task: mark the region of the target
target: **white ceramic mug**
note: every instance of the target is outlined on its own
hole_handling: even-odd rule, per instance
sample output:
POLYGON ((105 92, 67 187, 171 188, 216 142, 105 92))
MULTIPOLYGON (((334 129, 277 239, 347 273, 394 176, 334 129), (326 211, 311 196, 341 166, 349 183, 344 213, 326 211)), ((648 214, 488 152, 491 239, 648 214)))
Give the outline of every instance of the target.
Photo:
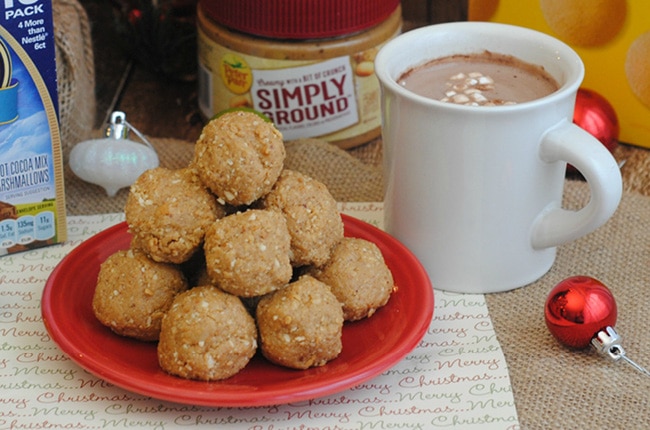
POLYGON ((388 231, 412 250, 425 266, 435 288, 462 293, 485 293, 505 291, 523 286, 537 280, 549 270, 555 259, 557 246, 586 235, 606 222, 618 207, 622 192, 620 169, 613 157, 599 141, 572 122, 576 95, 584 75, 584 66, 578 55, 564 43, 543 33, 511 25, 477 22, 457 22, 429 26, 406 32, 386 44, 376 56, 375 66, 382 90, 382 130, 384 150, 385 199, 385 226, 388 231), (445 103, 414 94, 398 84, 397 80, 405 71, 433 59, 455 54, 479 53, 485 50, 514 56, 524 61, 542 66, 561 84, 558 91, 536 100, 508 106, 476 107, 445 103), (575 212, 561 208, 566 163, 575 166, 590 185, 590 202, 575 212))

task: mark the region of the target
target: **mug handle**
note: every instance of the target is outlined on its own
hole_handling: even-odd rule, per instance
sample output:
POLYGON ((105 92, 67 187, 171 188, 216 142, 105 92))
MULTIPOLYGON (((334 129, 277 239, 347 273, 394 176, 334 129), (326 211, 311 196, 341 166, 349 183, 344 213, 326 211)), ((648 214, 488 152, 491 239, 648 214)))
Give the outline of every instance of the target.
POLYGON ((593 136, 575 124, 566 120, 558 126, 548 131, 543 137, 539 155, 542 160, 549 163, 565 161, 572 165, 583 175, 590 187, 590 200, 586 206, 579 210, 575 211, 555 207, 545 210, 534 223, 531 238, 533 248, 540 249, 557 246, 574 240, 591 232, 605 223, 616 211, 622 195, 622 180, 619 166, 609 151, 593 136))

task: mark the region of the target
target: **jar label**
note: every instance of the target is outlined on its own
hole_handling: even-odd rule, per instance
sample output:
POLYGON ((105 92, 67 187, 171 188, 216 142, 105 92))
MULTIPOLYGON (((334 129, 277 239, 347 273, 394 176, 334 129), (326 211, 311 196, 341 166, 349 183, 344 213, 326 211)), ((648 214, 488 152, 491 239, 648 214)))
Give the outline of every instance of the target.
POLYGON ((353 138, 380 129, 379 85, 374 72, 374 56, 378 48, 351 55, 315 60, 291 60, 260 57, 233 51, 215 42, 199 29, 199 106, 203 115, 209 118, 220 111, 234 107, 249 107, 268 115, 282 133, 285 140, 316 137, 331 141, 340 141, 353 138))
POLYGON ((324 135, 343 129, 357 123, 359 118, 353 82, 353 72, 348 57, 340 57, 310 65, 277 70, 255 70, 251 93, 253 108, 269 116, 286 140, 324 135))

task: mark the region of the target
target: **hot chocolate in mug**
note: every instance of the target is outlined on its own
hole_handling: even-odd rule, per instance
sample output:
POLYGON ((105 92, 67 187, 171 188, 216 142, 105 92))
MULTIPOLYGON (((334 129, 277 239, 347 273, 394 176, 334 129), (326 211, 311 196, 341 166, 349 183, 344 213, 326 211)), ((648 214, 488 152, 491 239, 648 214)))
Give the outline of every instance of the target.
POLYGON ((572 122, 577 91, 584 77, 584 66, 578 55, 561 41, 537 31, 504 24, 475 22, 458 22, 428 26, 404 33, 386 44, 376 56, 375 68, 382 92, 382 133, 384 149, 385 229, 410 248, 426 268, 434 288, 461 293, 485 293, 507 291, 526 285, 542 277, 554 263, 557 247, 587 234, 604 224, 615 212, 623 192, 619 167, 609 151, 595 138, 572 122), (523 62, 542 67, 557 83, 557 90, 533 100, 495 106, 476 106, 452 103, 417 94, 406 88, 401 80, 408 71, 441 57, 486 53, 511 56, 523 62), (590 199, 586 206, 576 211, 561 208, 567 162, 573 165, 584 177, 590 187, 590 199))

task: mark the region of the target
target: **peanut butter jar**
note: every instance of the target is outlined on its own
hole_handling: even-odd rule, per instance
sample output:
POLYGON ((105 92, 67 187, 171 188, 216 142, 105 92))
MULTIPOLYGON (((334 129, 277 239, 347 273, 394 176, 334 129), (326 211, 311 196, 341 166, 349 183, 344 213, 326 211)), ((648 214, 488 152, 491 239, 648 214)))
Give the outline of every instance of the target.
POLYGON ((380 136, 381 119, 379 85, 374 72, 374 58, 381 46, 400 33, 402 26, 401 6, 399 0, 237 0, 200 0, 198 7, 199 108, 206 119, 223 110, 236 107, 250 107, 269 116, 287 141, 303 138, 321 138, 344 148, 359 146, 380 136))

